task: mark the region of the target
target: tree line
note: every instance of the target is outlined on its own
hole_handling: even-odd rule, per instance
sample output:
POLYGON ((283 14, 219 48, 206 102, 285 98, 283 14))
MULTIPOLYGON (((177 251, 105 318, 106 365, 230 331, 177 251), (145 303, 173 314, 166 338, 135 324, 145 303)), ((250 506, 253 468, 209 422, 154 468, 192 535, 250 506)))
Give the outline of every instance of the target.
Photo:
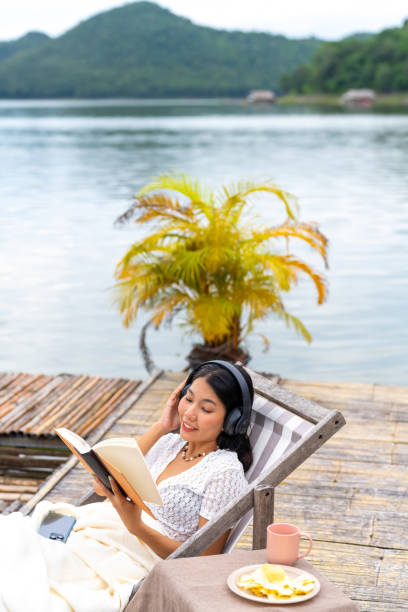
POLYGON ((327 42, 318 47, 312 60, 299 66, 293 71, 284 73, 280 80, 280 87, 286 92, 305 94, 320 92, 329 93, 341 93, 351 88, 370 88, 380 93, 400 92, 408 91, 408 18, 401 27, 387 29, 375 35, 366 37, 352 36, 336 42, 327 42))

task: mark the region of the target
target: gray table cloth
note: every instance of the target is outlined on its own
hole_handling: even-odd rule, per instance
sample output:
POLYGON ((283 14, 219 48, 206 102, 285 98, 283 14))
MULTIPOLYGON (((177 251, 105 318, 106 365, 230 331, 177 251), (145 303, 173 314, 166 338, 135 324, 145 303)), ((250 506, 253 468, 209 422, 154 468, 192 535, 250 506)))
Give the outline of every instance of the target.
POLYGON ((266 550, 250 551, 241 550, 229 554, 177 559, 168 561, 164 560, 156 565, 126 608, 126 612, 237 612, 253 610, 275 612, 289 612, 291 608, 295 612, 356 612, 360 608, 306 560, 302 559, 294 565, 300 569, 310 572, 320 581, 321 587, 320 592, 314 597, 303 602, 290 604, 266 604, 245 599, 231 592, 227 585, 227 579, 230 573, 236 569, 248 565, 266 562, 266 550))

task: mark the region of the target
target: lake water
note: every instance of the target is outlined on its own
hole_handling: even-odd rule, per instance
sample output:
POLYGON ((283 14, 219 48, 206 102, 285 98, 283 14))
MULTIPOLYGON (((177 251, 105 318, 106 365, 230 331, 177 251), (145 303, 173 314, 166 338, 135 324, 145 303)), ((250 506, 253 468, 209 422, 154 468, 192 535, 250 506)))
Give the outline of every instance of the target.
MULTIPOLYGON (((122 101, 0 101, 0 252, 0 371, 63 372, 142 378, 147 377, 138 348, 139 333, 146 315, 129 330, 123 328, 110 291, 115 263, 139 234, 133 226, 115 230, 113 220, 130 205, 133 194, 152 177, 169 170, 181 170, 215 186, 242 178, 271 179, 299 197, 302 220, 316 220, 330 241, 329 299, 318 308, 312 283, 305 279, 285 301, 288 310, 301 318, 314 336, 310 346, 280 322, 270 319, 260 322, 247 343, 255 368, 301 379, 407 384, 408 346, 407 306, 408 288, 408 116, 367 113, 318 113, 300 109, 256 108, 223 101, 122 101), (264 354, 260 333, 269 337, 271 348, 264 354)), ((198 340, 177 326, 148 333, 148 343, 157 366, 181 370, 193 342, 198 340)), ((282 221, 281 207, 267 198, 256 201, 254 209, 268 225, 282 221)), ((293 243, 293 250, 319 266, 319 261, 293 243)))

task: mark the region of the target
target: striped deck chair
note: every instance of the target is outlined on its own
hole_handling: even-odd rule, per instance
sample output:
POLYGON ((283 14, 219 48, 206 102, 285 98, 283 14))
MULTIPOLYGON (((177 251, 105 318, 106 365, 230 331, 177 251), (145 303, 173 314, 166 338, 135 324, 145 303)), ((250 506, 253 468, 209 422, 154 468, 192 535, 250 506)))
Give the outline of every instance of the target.
MULTIPOLYGON (((267 399, 257 396, 254 401, 249 436, 253 453, 253 464, 245 475, 249 485, 259 481, 263 476, 267 477, 277 462, 295 446, 313 427, 312 423, 267 399)), ((241 518, 232 530, 224 548, 224 552, 231 552, 253 517, 253 508, 241 518)), ((269 506, 273 506, 273 490, 268 490, 271 498, 269 506)), ((273 507, 271 507, 269 523, 273 521, 273 507)))
POLYGON ((249 435, 253 452, 254 462, 246 474, 249 486, 245 493, 226 507, 223 513, 210 521, 167 558, 197 556, 228 529, 232 529, 223 552, 231 552, 253 516, 254 520, 253 539, 253 550, 266 547, 266 526, 273 522, 274 500, 274 488, 311 455, 346 423, 340 411, 327 409, 315 403, 288 391, 269 379, 247 368, 253 382, 255 393, 255 398, 249 435))
MULTIPOLYGON (((245 493, 226 507, 223 513, 210 521, 167 558, 172 559, 198 555, 227 530, 232 529, 223 551, 230 553, 253 517, 253 549, 266 548, 266 526, 273 522, 274 504, 274 488, 312 454, 339 429, 346 423, 340 412, 328 409, 284 389, 266 377, 247 369, 254 383, 255 395, 249 435, 253 452, 253 464, 246 474, 249 487, 245 493)), ((132 604, 130 599, 125 612, 132 612, 132 604)), ((140 584, 134 586, 132 595, 136 593, 140 584)))

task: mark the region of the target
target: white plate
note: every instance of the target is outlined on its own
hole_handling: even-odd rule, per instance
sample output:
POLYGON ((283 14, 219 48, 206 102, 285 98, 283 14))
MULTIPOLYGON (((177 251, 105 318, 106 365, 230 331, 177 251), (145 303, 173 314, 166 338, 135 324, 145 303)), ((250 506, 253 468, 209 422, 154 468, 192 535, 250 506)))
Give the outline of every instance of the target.
POLYGON ((247 599, 265 604, 282 605, 295 603, 307 600, 313 598, 320 591, 320 583, 316 577, 311 574, 300 569, 291 566, 281 565, 289 579, 293 579, 301 574, 305 574, 313 577, 315 581, 314 589, 309 593, 305 595, 299 595, 292 597, 289 599, 267 599, 267 598, 254 595, 251 591, 245 590, 237 586, 237 582, 242 575, 250 573, 263 565, 263 563, 253 565, 245 566, 236 570, 230 574, 227 580, 228 587, 235 593, 240 596, 247 599))

